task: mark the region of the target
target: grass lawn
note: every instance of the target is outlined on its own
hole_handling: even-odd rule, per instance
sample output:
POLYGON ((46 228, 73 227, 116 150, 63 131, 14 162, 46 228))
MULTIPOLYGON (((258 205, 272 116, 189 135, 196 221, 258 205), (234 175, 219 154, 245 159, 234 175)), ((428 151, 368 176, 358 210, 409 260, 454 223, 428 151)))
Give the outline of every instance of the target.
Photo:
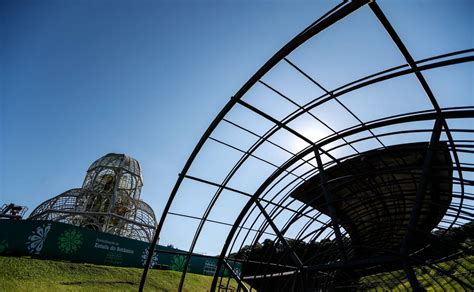
MULTIPOLYGON (((369 291, 385 291, 389 290, 402 291, 409 289, 410 285, 403 271, 394 271, 389 273, 382 273, 365 277, 360 279, 359 283, 364 285, 369 291)), ((451 278, 430 267, 421 268, 416 266, 414 270, 417 276, 419 283, 428 291, 466 291, 461 285, 451 278)), ((466 256, 466 257, 440 263, 437 264, 438 267, 445 271, 453 275, 462 281, 470 285, 474 285, 474 256, 466 256)))
MULTIPOLYGON (((0 291, 29 291, 27 292, 39 291, 137 291, 142 271, 142 269, 136 268, 127 268, 74 263, 34 259, 22 257, 4 257, 0 256, 0 291)), ((181 273, 174 271, 150 270, 147 280, 145 291, 176 291, 179 283, 181 273)), ((189 273, 186 277, 186 281, 183 291, 208 291, 213 277, 189 273)), ((236 292, 237 282, 232 280, 229 286, 236 292)))

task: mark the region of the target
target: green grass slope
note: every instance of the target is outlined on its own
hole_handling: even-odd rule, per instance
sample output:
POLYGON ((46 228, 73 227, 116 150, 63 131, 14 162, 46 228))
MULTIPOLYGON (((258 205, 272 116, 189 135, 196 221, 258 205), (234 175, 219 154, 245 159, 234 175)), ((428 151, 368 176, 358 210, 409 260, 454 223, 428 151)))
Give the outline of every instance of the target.
MULTIPOLYGON (((74 263, 34 259, 28 258, 6 257, 0 257, 0 291, 28 291, 28 292, 39 291, 137 291, 142 271, 142 269, 136 268, 127 268, 74 263)), ((181 273, 174 271, 150 270, 145 291, 176 291, 179 283, 181 273)), ((186 277, 186 282, 183 291, 208 291, 213 277, 188 273, 186 277)), ((237 283, 232 280, 229 287, 236 291, 237 283)))
MULTIPOLYGON (((388 273, 382 273, 365 277, 360 279, 359 283, 365 286, 367 291, 406 291, 410 285, 403 271, 396 271, 388 273)), ((458 282, 434 269, 429 267, 420 268, 415 266, 414 270, 420 285, 428 291, 466 291, 458 282)), ((466 257, 440 263, 437 264, 438 267, 456 277, 460 280, 470 285, 474 285, 474 256, 466 256, 466 257)))

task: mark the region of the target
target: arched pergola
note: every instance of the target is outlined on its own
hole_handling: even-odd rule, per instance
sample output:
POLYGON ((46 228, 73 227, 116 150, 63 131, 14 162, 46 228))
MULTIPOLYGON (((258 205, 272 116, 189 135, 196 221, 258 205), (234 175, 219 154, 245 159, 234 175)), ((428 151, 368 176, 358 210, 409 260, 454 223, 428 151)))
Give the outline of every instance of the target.
MULTIPOLYGON (((376 1, 342 1, 293 38, 260 68, 231 99, 212 122, 197 144, 185 165, 172 191, 157 228, 152 246, 167 235, 166 224, 175 217, 196 220, 186 255, 186 268, 198 244, 215 242, 217 226, 224 226, 216 268, 210 291, 228 288, 230 278, 237 281, 241 290, 276 291, 398 289, 419 291, 429 287, 473 290, 472 265, 472 230, 474 190, 472 185, 474 135, 473 124, 474 112, 473 99, 449 107, 435 92, 426 76, 430 71, 468 65, 474 60, 474 49, 469 48, 416 60, 376 1), (321 35, 360 10, 368 11, 402 58, 402 63, 330 88, 317 79, 297 57, 321 35), (206 205, 197 215, 174 210, 178 200, 202 195, 187 184, 212 191, 212 195, 199 197, 206 205), (296 76, 319 95, 293 96, 288 92, 309 93, 295 90, 292 78, 279 78, 283 76, 296 76), (364 118, 358 112, 361 105, 373 114, 374 118, 364 118), (212 215, 235 212, 230 222, 212 215), (423 98, 423 106, 414 107, 416 94, 423 98), (229 260, 242 263, 241 274, 229 260), (411 87, 397 88, 399 84, 415 84, 417 92, 411 87), (375 95, 375 104, 363 99, 375 95), (395 99, 391 90, 396 90, 398 95, 395 99), (380 86, 394 84, 382 90, 380 86), (272 101, 262 101, 270 95, 272 101)), ((185 288, 187 271, 184 267, 178 290, 185 288)), ((150 255, 139 288, 144 289, 150 259, 150 255)), ((342 77, 345 68, 338 66, 342 77)))

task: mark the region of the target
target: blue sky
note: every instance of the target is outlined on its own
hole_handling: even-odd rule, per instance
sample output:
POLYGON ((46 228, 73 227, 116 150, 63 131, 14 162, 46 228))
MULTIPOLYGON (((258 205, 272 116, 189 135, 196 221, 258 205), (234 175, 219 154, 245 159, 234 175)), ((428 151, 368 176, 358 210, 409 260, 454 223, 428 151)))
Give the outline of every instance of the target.
POLYGON ((143 167, 145 183, 143 199, 153 203, 158 212, 188 155, 212 119, 244 81, 296 32, 313 19, 312 12, 302 16, 304 9, 284 4, 277 8, 267 2, 259 5, 228 3, 220 6, 210 1, 173 3, 169 1, 142 1, 140 6, 133 1, 2 1, 2 118, 2 174, 1 199, 27 205, 31 208, 44 199, 81 184, 87 168, 95 159, 109 152, 125 152, 138 159, 143 167))
MULTIPOLYGON (((188 156, 209 124, 229 99, 258 68, 291 38, 334 5, 337 1, 122 1, 1 1, 0 6, 0 183, 0 203, 13 202, 34 209, 39 203, 68 189, 81 186, 87 168, 96 159, 109 152, 126 153, 140 161, 145 182, 141 197, 152 206, 159 217, 169 194, 188 156)), ((364 8, 309 42, 304 49, 295 51, 290 57, 328 88, 333 88, 359 77, 396 65, 403 64, 403 59, 369 10, 364 8)), ((380 1, 381 6, 416 59, 473 47, 473 2, 458 1, 380 1)), ((436 93, 443 95, 441 106, 473 104, 472 66, 468 64, 444 71, 433 70, 426 76, 436 93)), ((347 103, 366 120, 376 118, 389 111, 405 111, 387 101, 379 105, 380 113, 369 106, 380 92, 391 93, 396 100, 398 92, 392 89, 403 87, 415 95, 407 106, 411 109, 426 109, 427 103, 412 79, 401 79, 386 88, 370 88, 365 92, 355 92, 347 103)), ((273 84, 287 83, 289 93, 301 97, 300 102, 318 95, 317 89, 305 89, 285 68, 276 67, 264 79, 273 84)), ((277 116, 286 114, 292 108, 275 100, 256 98, 262 89, 257 87, 247 97, 256 105, 277 116)), ((315 139, 323 133, 302 120, 296 127, 315 139)), ((213 179, 218 175, 206 161, 202 168, 197 163, 194 169, 213 179)), ((233 182, 251 191, 259 179, 233 182)), ((239 137, 224 129, 218 129, 220 136, 229 139, 239 137)), ((207 191, 190 185, 195 200, 200 201, 198 195, 207 191)), ((335 113, 329 108, 316 114, 330 119, 335 113)), ((180 247, 181 237, 173 234, 167 241, 180 247)), ((344 119, 334 121, 334 127, 345 128, 344 119)), ((262 122, 252 126, 263 129, 269 126, 262 122)), ((170 229, 187 224, 170 222, 170 229)), ((222 207, 223 213, 232 213, 231 207, 222 207)), ((217 244, 206 251, 215 254, 217 244)), ((192 212, 189 206, 182 206, 182 210, 192 212)), ((295 143, 295 151, 305 145, 295 143)))

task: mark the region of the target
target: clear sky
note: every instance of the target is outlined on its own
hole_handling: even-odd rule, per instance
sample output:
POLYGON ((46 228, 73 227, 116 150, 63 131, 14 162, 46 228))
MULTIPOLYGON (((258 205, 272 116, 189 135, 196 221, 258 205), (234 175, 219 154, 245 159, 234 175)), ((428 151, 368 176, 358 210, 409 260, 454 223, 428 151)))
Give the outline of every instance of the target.
MULTIPOLYGON (((158 218, 182 167, 201 135, 228 100, 262 64, 295 35, 338 2, 334 1, 128 1, 121 0, 33 1, 0 1, 0 204, 12 202, 34 209, 39 203, 64 191, 81 186, 88 166, 96 159, 110 152, 129 154, 141 163, 144 179, 142 199, 152 205, 158 218)), ((385 34, 368 10, 362 10, 310 44, 306 50, 295 52, 293 58, 329 88, 334 88, 351 80, 405 62, 388 39, 380 40, 385 34)), ((473 1, 421 1, 378 1, 416 59, 473 47, 473 1)), ((434 90, 445 95, 444 105, 473 104, 472 67, 461 66, 447 75, 434 73, 426 78, 438 84, 434 90), (459 84, 453 92, 448 78, 455 78, 459 84)), ((377 116, 377 111, 366 111, 368 100, 350 105, 368 120, 377 116)), ((291 80, 276 71, 267 77, 269 81, 291 80)), ((276 102, 266 108, 269 112, 281 110, 276 102)), ((179 246, 180 237, 173 237, 169 242, 179 246)), ((218 246, 213 246, 206 252, 215 253, 218 246)))

